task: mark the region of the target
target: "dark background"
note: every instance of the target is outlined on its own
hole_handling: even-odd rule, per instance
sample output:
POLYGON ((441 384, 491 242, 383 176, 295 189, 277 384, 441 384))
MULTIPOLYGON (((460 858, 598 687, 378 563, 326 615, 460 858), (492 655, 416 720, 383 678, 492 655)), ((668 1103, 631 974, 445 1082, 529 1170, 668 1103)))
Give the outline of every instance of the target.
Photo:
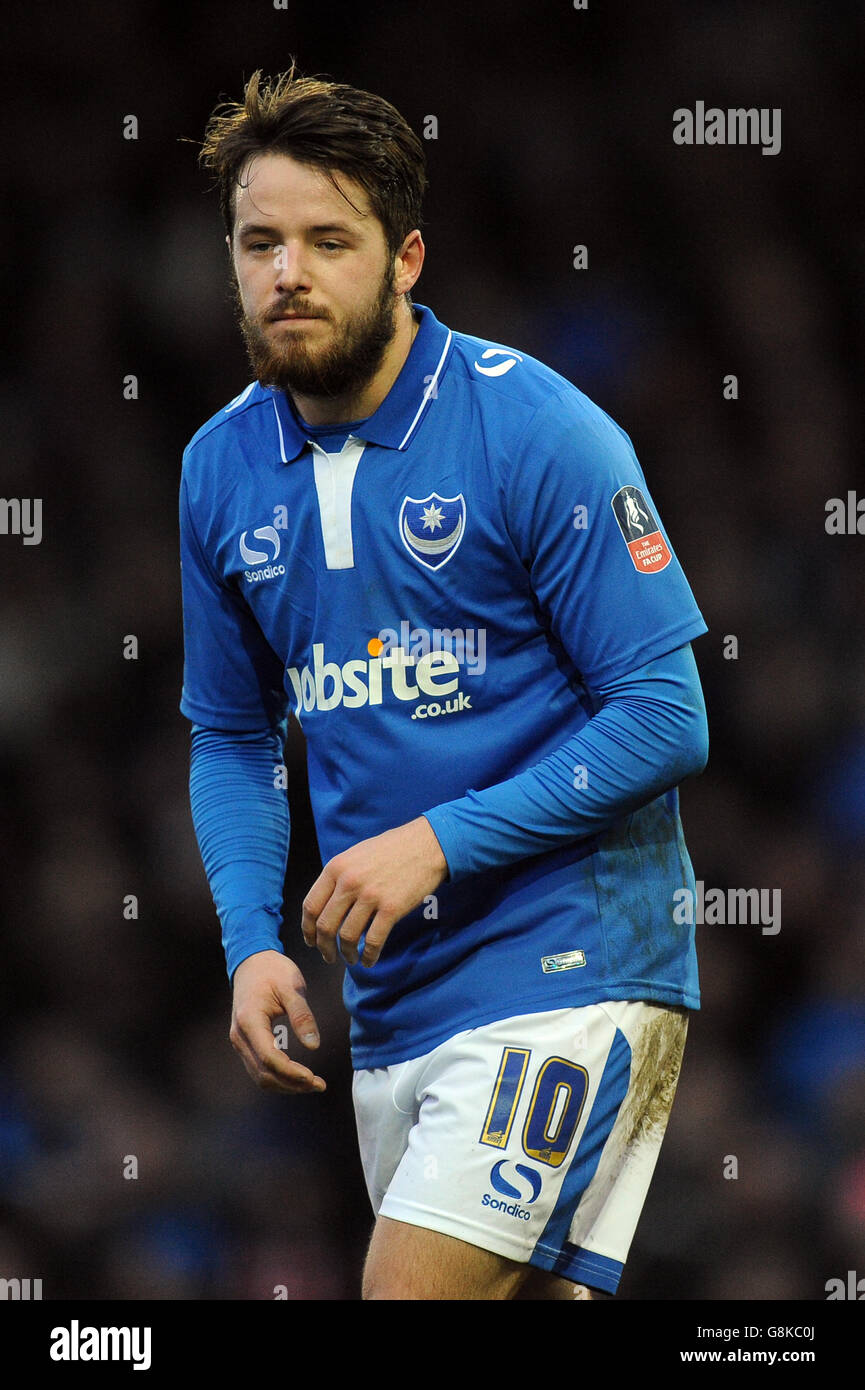
POLYGON ((43 1298, 270 1299, 281 1284, 292 1300, 355 1300, 370 1215, 355 1147, 340 979, 300 948, 299 903, 319 869, 303 786, 303 747, 292 742, 293 847, 286 895, 287 945, 306 971, 324 1039, 325 1097, 289 1099, 258 1094, 227 1042, 230 1002, 215 918, 192 830, 187 793, 188 727, 178 711, 182 662, 176 505, 181 452, 191 434, 250 379, 230 305, 221 223, 193 144, 219 98, 237 99, 250 72, 298 66, 383 94, 421 134, 427 114, 439 119, 428 150, 427 261, 414 297, 450 326, 532 352, 575 382, 626 428, 711 631, 695 644, 711 717, 710 767, 682 790, 683 820, 697 876, 708 886, 781 889, 782 928, 772 936, 755 924, 699 927, 705 1009, 693 1019, 678 1100, 620 1292, 621 1299, 825 1299, 826 1280, 865 1270, 865 946, 863 942, 865 787, 862 535, 827 535, 825 505, 859 482, 862 270, 861 7, 849 3, 591 2, 586 12, 565 1, 375 5, 233 3, 79 3, 35 6, 7 36, 0 147, 5 185, 0 215, 7 364, 2 383, 2 495, 44 499, 42 544, 0 534, 0 757, 4 940, 0 1014, 0 1277, 43 1278, 43 1298), (674 145, 673 110, 705 105, 782 108, 782 150, 674 145), (588 270, 572 268, 574 245, 588 246, 588 270), (725 375, 738 376, 738 400, 723 399, 725 375), (138 376, 138 400, 123 399, 128 373, 138 376), (138 140, 122 138, 127 115, 138 117, 138 140), (128 634, 138 637, 138 660, 122 656, 128 634), (127 894, 138 896, 138 919, 123 917, 127 894))

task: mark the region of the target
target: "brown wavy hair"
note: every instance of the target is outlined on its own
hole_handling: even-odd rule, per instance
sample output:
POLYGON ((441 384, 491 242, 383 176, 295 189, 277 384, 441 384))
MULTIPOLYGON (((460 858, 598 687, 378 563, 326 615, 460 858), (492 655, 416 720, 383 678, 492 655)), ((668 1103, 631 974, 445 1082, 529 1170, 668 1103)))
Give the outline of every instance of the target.
POLYGON ((233 234, 236 189, 244 164, 253 155, 266 152, 288 154, 299 162, 327 172, 341 195, 351 202, 333 175, 340 172, 356 181, 367 193, 372 209, 383 227, 390 255, 395 255, 408 233, 420 225, 421 202, 427 186, 423 145, 397 110, 383 98, 339 82, 298 75, 293 61, 289 71, 267 79, 259 68, 245 85, 243 102, 219 104, 209 118, 198 161, 216 176, 221 213, 230 239, 233 234))

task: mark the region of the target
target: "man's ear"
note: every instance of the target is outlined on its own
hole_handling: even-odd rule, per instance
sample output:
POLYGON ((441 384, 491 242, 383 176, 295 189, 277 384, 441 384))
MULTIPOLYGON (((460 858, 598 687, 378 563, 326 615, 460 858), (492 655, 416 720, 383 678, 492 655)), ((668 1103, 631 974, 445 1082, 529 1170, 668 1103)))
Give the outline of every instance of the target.
POLYGON ((404 293, 411 290, 419 277, 425 256, 425 248, 419 229, 414 229, 405 239, 395 259, 394 265, 395 283, 397 287, 397 293, 404 293))
POLYGON ((225 238, 229 259, 231 259, 232 251, 231 239, 227 234, 225 238))

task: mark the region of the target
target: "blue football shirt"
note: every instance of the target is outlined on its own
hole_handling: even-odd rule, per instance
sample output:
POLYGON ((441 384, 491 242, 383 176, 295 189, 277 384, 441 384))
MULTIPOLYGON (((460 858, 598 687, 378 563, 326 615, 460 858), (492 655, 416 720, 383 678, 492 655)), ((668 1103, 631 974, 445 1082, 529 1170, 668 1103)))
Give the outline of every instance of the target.
MULTIPOLYGON (((181 711, 196 724, 237 732, 276 724, 292 708, 306 735, 311 802, 324 861, 358 841, 426 813, 445 838, 448 805, 532 768, 585 726, 595 711, 597 689, 686 644, 707 629, 662 526, 628 436, 579 390, 539 361, 507 347, 449 330, 424 305, 413 306, 420 325, 405 364, 378 411, 342 431, 305 429, 284 393, 253 383, 198 431, 185 450, 181 488, 181 531, 186 659, 181 711)), ((347 967, 345 984, 355 1066, 384 1065, 425 1051, 458 1030, 522 1012, 611 998, 699 1006, 693 928, 673 921, 673 891, 694 884, 673 789, 602 832, 485 872, 461 872, 459 839, 448 837, 449 881, 394 928, 375 968, 347 967)))

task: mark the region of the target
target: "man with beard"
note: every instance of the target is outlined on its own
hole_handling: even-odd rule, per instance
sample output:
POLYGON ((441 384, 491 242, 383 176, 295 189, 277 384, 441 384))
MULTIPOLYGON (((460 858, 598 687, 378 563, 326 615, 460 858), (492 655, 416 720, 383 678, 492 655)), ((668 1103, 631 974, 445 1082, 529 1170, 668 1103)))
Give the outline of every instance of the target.
POLYGON ((674 892, 694 884, 678 813, 677 783, 706 763, 705 712, 689 640, 706 629, 658 519, 628 437, 571 384, 525 353, 450 330, 410 297, 424 261, 419 209, 426 181, 421 143, 387 101, 347 86, 297 76, 294 70, 267 84, 255 73, 241 103, 213 113, 201 157, 217 178, 240 320, 256 380, 198 431, 185 451, 180 511, 186 659, 181 709, 192 722, 190 791, 195 827, 220 920, 234 996, 231 1041, 261 1087, 297 1095, 324 1091, 324 1078, 274 1045, 274 1023, 285 1017, 304 1048, 321 1042, 302 976, 278 936, 290 822, 277 768, 291 708, 306 732, 311 797, 324 867, 304 898, 302 936, 330 962, 344 961, 361 1157, 376 1220, 362 1285, 365 1299, 589 1298, 615 1292, 657 1157, 679 1072, 689 1009, 699 1007, 692 926, 674 921, 674 892), (627 518, 636 505, 646 526, 634 539, 627 518))

